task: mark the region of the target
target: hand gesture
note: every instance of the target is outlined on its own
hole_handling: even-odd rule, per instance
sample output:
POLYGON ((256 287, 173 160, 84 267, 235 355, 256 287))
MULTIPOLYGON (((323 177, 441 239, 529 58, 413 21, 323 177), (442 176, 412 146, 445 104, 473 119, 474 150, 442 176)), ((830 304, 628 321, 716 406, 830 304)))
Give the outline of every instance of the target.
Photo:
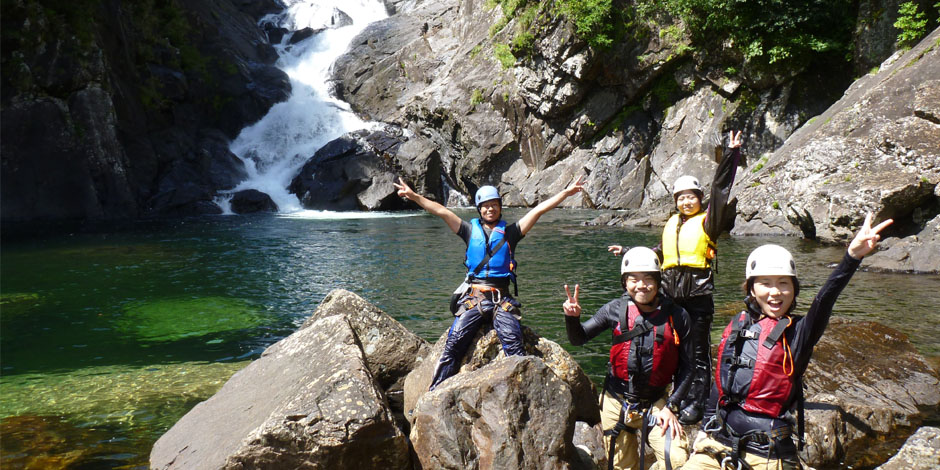
POLYGON ((563 191, 566 198, 576 193, 584 190, 583 185, 583 174, 578 179, 563 191))
POLYGON ((563 305, 564 315, 574 317, 580 317, 581 313, 581 307, 578 301, 579 291, 579 284, 575 284, 574 295, 572 295, 567 284, 564 287, 567 295, 567 299, 563 305))
POLYGON ((615 256, 620 256, 622 255, 624 251, 623 246, 619 245, 609 245, 607 248, 608 252, 612 253, 615 256))
POLYGON ((848 252, 851 257, 855 259, 861 259, 875 249, 880 238, 879 232, 886 227, 893 223, 893 219, 888 219, 873 227, 871 226, 873 215, 868 213, 864 223, 848 247, 848 252))
POLYGON ((393 183, 397 191, 398 196, 412 200, 416 193, 413 191, 401 177, 399 177, 399 183, 393 183))
POLYGON ((729 142, 728 149, 740 148, 742 146, 743 142, 741 138, 741 131, 736 132, 732 130, 729 135, 729 142))

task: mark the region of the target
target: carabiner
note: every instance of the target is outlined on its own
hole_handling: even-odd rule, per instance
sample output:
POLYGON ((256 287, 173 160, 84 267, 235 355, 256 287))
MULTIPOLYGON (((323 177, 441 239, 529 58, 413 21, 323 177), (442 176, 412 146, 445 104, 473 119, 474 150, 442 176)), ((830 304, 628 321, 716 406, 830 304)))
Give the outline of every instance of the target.
POLYGON ((728 464, 733 464, 734 459, 729 454, 721 461, 720 465, 720 469, 723 470, 729 469, 732 470, 742 470, 742 463, 740 459, 738 460, 736 468, 728 464))

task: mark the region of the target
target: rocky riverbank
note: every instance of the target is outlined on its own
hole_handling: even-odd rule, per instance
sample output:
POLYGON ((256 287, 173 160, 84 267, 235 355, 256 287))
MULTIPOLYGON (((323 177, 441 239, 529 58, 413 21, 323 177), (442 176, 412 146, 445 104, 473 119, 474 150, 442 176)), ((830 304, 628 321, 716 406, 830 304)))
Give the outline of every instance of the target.
MULTIPOLYGON (((482 332, 465 359, 461 372, 431 393, 424 390, 442 343, 431 346, 406 330, 392 318, 352 292, 336 290, 327 295, 317 309, 298 331, 267 349, 263 356, 235 375, 216 395, 195 407, 156 443, 151 454, 152 469, 265 468, 556 468, 589 469, 606 467, 597 424, 596 391, 578 366, 562 348, 530 331, 526 332, 527 357, 503 358, 493 332, 482 332)), ((926 417, 936 417, 940 398, 938 374, 914 351, 903 336, 878 324, 833 322, 819 346, 807 375, 807 448, 801 456, 812 468, 832 468, 843 464, 869 468, 888 460, 926 417)), ((927 450, 936 446, 929 427, 924 429, 884 469, 902 462, 914 468, 931 468, 937 458, 927 450)))

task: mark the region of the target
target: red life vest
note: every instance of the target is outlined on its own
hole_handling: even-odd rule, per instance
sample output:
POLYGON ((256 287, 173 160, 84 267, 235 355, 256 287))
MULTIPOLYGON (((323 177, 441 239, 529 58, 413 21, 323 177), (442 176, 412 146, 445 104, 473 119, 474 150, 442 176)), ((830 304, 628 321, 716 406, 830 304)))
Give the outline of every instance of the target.
POLYGON ((617 327, 613 329, 613 344, 610 350, 610 364, 613 375, 628 383, 632 378, 645 377, 647 382, 642 386, 657 387, 664 387, 670 383, 678 367, 679 353, 679 337, 672 326, 671 315, 659 309, 646 317, 641 313, 633 302, 628 302, 628 308, 620 314, 620 320, 617 327), (628 327, 629 331, 622 331, 625 323, 628 327))
POLYGON ((798 377, 793 377, 793 361, 784 331, 793 322, 789 315, 778 320, 765 316, 755 323, 747 311, 743 312, 725 328, 718 350, 718 366, 715 371, 715 381, 719 394, 719 406, 735 403, 744 410, 774 417, 780 417, 788 410, 798 377))

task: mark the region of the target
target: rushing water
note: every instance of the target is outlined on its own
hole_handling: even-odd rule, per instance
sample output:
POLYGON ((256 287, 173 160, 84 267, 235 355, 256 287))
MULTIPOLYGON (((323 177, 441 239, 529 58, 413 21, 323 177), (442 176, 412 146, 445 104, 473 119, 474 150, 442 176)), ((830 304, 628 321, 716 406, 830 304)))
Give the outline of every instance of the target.
MULTIPOLYGON (((293 212, 301 209, 298 199, 286 189, 307 159, 328 142, 350 131, 372 127, 349 110, 349 105, 331 96, 329 86, 329 69, 338 56, 345 52, 350 41, 370 23, 386 17, 385 5, 379 0, 287 0, 285 12, 267 17, 261 21, 293 31, 309 28, 323 30, 310 38, 290 45, 291 34, 285 35, 281 43, 275 46, 279 55, 277 66, 287 73, 292 87, 291 96, 287 101, 274 105, 264 118, 243 130, 231 145, 231 150, 245 162, 250 177, 229 193, 246 189, 254 189, 267 193, 283 212, 293 212), (348 15, 353 23, 346 27, 332 28, 334 16, 338 10, 348 15)), ((226 194, 219 201, 224 207, 230 194, 226 194)))
MULTIPOLYGON (((428 341, 435 341, 452 321, 446 307, 450 291, 462 278, 463 243, 437 218, 422 214, 339 214, 308 212, 282 216, 218 217, 167 222, 144 222, 94 233, 76 233, 25 239, 4 236, 2 249, 0 337, 0 406, 3 468, 128 468, 145 467, 152 443, 191 407, 213 394, 229 376, 272 343, 294 331, 332 288, 346 288, 364 296, 428 341)), ((524 323, 567 348, 595 380, 602 378, 608 345, 605 336, 577 349, 566 343, 560 306, 564 300, 563 283, 581 283, 584 309, 590 313, 618 294, 618 260, 605 252, 608 243, 653 245, 657 232, 583 226, 596 212, 555 210, 546 215, 519 245, 520 300, 524 303, 524 323)), ((835 306, 838 316, 882 321, 908 334, 921 352, 940 356, 940 324, 935 306, 940 300, 940 277, 858 273, 835 306)), ((740 304, 738 291, 745 257, 753 247, 772 240, 790 248, 796 256, 804 288, 799 301, 804 309, 840 254, 840 249, 816 246, 796 239, 722 238, 718 282, 716 330, 740 304)), ((508 210, 508 220, 518 219, 522 210, 508 210)), ((461 210, 457 213, 468 218, 473 211, 461 210)))

